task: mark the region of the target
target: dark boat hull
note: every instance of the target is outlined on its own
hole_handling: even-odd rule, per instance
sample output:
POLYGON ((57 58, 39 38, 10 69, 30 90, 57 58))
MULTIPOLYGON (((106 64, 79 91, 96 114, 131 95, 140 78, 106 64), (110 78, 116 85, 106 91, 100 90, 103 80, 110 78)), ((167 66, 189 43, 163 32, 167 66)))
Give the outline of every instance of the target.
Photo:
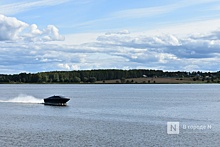
POLYGON ((59 106, 67 106, 67 104, 65 103, 55 103, 45 102, 44 105, 59 106))
POLYGON ((65 98, 60 96, 51 96, 53 97, 45 98, 44 100, 44 104, 47 105, 61 106, 65 106, 68 104, 66 104, 70 99, 69 98, 65 98))

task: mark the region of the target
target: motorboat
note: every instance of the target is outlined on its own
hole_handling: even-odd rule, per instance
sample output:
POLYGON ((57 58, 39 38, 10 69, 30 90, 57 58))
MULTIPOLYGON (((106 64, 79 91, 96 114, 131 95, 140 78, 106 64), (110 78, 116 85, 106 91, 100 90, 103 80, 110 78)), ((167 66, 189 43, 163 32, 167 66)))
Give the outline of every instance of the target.
POLYGON ((44 99, 44 104, 47 105, 62 106, 66 106, 67 104, 66 103, 71 99, 67 98, 66 98, 62 96, 57 96, 55 95, 44 99))

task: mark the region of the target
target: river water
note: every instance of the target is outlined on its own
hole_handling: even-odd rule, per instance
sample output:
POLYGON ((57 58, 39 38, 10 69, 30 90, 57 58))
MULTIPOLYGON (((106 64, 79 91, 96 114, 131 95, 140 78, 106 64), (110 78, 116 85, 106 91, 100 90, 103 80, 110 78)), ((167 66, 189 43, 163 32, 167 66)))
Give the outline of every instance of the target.
POLYGON ((83 84, 17 84, 11 85, 3 84, 0 87, 0 146, 64 146, 95 146, 93 147, 101 146, 135 146, 133 147, 144 146, 220 146, 220 85, 216 84, 143 84, 139 85, 135 84, 127 85, 117 84, 103 85, 83 84), (71 98, 66 107, 42 105, 43 99, 53 95, 61 95, 71 98), (179 122, 179 129, 172 125, 174 133, 172 135, 167 132, 167 121, 175 124, 179 122))

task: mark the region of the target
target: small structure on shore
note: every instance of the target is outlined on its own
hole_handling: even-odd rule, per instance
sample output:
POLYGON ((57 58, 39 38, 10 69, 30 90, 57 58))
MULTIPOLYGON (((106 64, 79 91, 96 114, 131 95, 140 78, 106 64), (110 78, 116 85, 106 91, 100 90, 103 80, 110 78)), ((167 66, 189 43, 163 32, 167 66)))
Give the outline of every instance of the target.
POLYGON ((46 105, 61 106, 66 106, 67 104, 66 103, 71 99, 60 96, 54 96, 56 95, 49 97, 44 99, 44 104, 46 105))

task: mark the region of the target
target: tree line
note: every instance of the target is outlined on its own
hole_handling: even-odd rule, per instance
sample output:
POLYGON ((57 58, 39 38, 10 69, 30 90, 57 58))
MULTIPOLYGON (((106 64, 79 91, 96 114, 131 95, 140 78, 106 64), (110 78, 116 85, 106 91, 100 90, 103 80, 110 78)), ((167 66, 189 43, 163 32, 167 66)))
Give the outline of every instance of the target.
POLYGON ((220 71, 218 72, 194 72, 178 71, 172 72, 174 71, 167 71, 165 72, 161 70, 136 69, 129 70, 111 69, 107 69, 105 70, 101 69, 99 70, 89 70, 67 71, 53 71, 47 72, 31 73, 9 74, 11 75, 5 74, 0 74, 0 83, 94 83, 97 81, 103 81, 110 80, 135 78, 146 77, 172 77, 179 78, 190 77, 194 77, 196 81, 199 78, 205 78, 209 77, 210 79, 215 78, 219 78, 220 80, 220 71))

